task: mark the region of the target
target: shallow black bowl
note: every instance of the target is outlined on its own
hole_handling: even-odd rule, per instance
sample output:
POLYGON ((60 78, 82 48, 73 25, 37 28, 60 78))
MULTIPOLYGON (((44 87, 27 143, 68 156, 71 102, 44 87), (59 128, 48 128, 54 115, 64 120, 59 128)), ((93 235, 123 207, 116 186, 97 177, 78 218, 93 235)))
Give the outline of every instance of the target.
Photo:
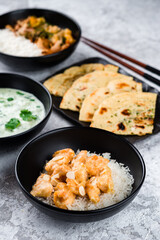
POLYGON ((136 196, 142 185, 145 177, 145 165, 141 155, 135 147, 125 139, 114 134, 103 130, 84 127, 71 127, 54 130, 44 134, 34 139, 25 146, 19 155, 16 162, 15 169, 16 177, 23 193, 33 205, 41 211, 55 218, 66 221, 79 222, 97 221, 114 215, 128 205, 134 198, 136 196), (54 152, 63 148, 71 148, 75 151, 85 149, 89 151, 99 153, 110 152, 113 159, 128 166, 135 180, 132 192, 127 198, 120 202, 111 206, 102 209, 89 211, 77 211, 65 210, 50 206, 38 200, 30 194, 31 189, 36 180, 43 168, 47 159, 49 160, 54 152))
POLYGON ((21 10, 17 10, 10 12, 9 12, 0 16, 0 29, 4 28, 8 24, 13 25, 15 24, 17 20, 26 18, 27 17, 31 15, 33 15, 39 17, 45 17, 46 19, 49 23, 57 25, 62 28, 67 28, 71 29, 74 37, 76 41, 71 46, 64 50, 56 53, 44 56, 36 57, 19 57, 6 54, 2 53, 0 53, 0 57, 1 61, 2 61, 11 67, 12 66, 18 66, 19 64, 24 67, 28 66, 33 67, 33 65, 36 66, 42 65, 50 63, 53 64, 53 65, 62 61, 71 55, 71 54, 75 49, 76 48, 79 41, 80 40, 81 32, 80 26, 76 23, 76 21, 66 15, 59 12, 45 9, 19 9, 21 10))
POLYGON ((10 88, 19 89, 33 94, 43 103, 45 110, 46 113, 44 119, 41 121, 36 125, 28 130, 25 131, 15 135, 6 137, 0 138, 0 143, 6 143, 8 144, 9 142, 16 143, 20 142, 21 143, 26 140, 30 138, 40 132, 47 122, 51 113, 52 107, 52 100, 50 94, 42 84, 35 81, 27 77, 20 75, 9 73, 0 73, 0 88, 10 88))

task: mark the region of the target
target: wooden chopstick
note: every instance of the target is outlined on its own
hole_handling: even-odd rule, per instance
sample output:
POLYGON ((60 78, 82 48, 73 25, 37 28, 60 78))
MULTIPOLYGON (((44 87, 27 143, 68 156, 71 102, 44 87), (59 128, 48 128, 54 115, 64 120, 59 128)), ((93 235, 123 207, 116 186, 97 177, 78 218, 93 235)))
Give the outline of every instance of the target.
POLYGON ((139 65, 139 66, 144 68, 149 71, 158 75, 159 77, 160 75, 160 70, 157 69, 153 67, 139 61, 126 55, 115 50, 104 45, 97 42, 91 40, 87 38, 82 36, 81 39, 84 40, 85 40, 94 44, 114 54, 132 62, 137 65, 139 65))
MULTIPOLYGON (((100 45, 102 44, 100 44, 98 45, 94 43, 94 42, 83 37, 81 37, 81 41, 87 45, 91 47, 104 55, 110 58, 119 63, 135 72, 154 83, 160 86, 160 80, 159 80, 156 78, 142 71, 127 63, 111 54, 106 51, 108 49, 104 49, 99 46, 100 45)), ((125 58, 125 59, 129 60, 130 57, 127 58, 129 59, 125 58)), ((140 61, 134 60, 135 61, 139 62, 140 61)), ((143 62, 142 64, 141 62, 141 68, 142 66, 143 62)), ((150 69, 144 68, 148 70, 150 69)), ((119 55, 120 57, 120 52, 119 55)), ((124 56, 126 57, 125 54, 124 56)), ((146 66, 145 63, 144 65, 146 66)), ((105 48, 107 48, 106 46, 105 48)), ((159 71, 158 69, 157 71, 159 71)))

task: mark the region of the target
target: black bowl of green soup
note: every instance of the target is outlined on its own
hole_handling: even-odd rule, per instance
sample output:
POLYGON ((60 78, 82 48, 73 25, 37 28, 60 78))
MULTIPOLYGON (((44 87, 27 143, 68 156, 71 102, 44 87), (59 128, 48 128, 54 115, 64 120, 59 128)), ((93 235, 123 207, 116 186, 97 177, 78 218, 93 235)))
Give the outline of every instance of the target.
POLYGON ((40 132, 47 122, 51 113, 52 105, 52 100, 50 95, 48 91, 44 88, 42 84, 31 79, 27 77, 21 75, 6 73, 0 73, 0 120, 1 118, 0 125, 0 142, 7 141, 12 141, 16 139, 16 141, 26 139, 35 135, 40 132))

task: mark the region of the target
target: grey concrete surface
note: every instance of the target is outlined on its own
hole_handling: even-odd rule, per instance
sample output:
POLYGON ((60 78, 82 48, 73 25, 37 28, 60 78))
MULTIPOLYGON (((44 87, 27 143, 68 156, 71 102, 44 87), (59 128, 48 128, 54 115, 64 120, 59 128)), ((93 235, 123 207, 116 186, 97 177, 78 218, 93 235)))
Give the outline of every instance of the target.
MULTIPOLYGON (((22 194, 17 184, 14 174, 14 166, 15 160, 23 144, 17 147, 9 145, 7 146, 0 145, 0 240, 64 240, 86 240, 93 239, 97 240, 102 239, 119 240, 159 240, 160 238, 160 137, 159 133, 135 144, 143 156, 147 167, 147 173, 145 182, 140 192, 134 201, 128 207, 118 214, 108 219, 103 220, 99 222, 83 224, 60 222, 49 217, 40 212, 31 205, 22 194)), ((134 0, 115 0, 111 1, 107 0, 88 0, 84 1, 66 0, 61 0, 57 1, 51 0, 30 0, 18 1, 0 0, 0 14, 12 10, 19 8, 36 7, 54 9, 65 13, 71 16, 77 20, 82 28, 83 35, 96 40, 146 63, 156 67, 160 69, 160 33, 159 29, 160 21, 160 0, 134 0)), ((103 56, 81 43, 73 54, 73 55, 61 64, 43 69, 39 69, 23 71, 19 65, 18 70, 0 63, 0 72, 15 72, 29 76, 38 81, 46 77, 55 71, 77 61, 90 57, 99 56, 103 56)), ((45 132, 49 130, 74 125, 70 122, 54 111, 51 116, 49 121, 41 133, 45 132)))

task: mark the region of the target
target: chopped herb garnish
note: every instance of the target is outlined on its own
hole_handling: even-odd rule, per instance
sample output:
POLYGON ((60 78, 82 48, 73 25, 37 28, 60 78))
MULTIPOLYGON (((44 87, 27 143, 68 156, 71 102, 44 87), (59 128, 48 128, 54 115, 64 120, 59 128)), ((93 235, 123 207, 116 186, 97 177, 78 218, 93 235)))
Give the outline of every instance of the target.
POLYGON ((48 38, 52 38, 54 34, 54 33, 47 32, 47 36, 48 38))
POLYGON ((4 103, 6 101, 0 100, 0 103, 4 103))
POLYGON ((30 101, 35 101, 35 99, 30 99, 30 101))
POLYGON ((19 126, 20 125, 20 121, 16 118, 12 118, 5 124, 5 128, 12 131, 13 130, 19 126))
POLYGON ((154 111, 154 109, 152 108, 147 111, 154 111))
POLYGON ((40 108, 40 106, 35 106, 38 108, 40 108))
POLYGON ((20 95, 24 95, 25 94, 19 91, 15 92, 20 95))
POLYGON ((13 101, 15 99, 11 97, 6 100, 10 101, 13 101))
POLYGON ((150 119, 153 119, 155 117, 152 115, 148 115, 146 116, 150 119))
POLYGON ((30 121, 38 119, 37 118, 37 116, 36 115, 32 115, 32 112, 26 109, 22 110, 21 109, 20 117, 25 121, 30 121))

